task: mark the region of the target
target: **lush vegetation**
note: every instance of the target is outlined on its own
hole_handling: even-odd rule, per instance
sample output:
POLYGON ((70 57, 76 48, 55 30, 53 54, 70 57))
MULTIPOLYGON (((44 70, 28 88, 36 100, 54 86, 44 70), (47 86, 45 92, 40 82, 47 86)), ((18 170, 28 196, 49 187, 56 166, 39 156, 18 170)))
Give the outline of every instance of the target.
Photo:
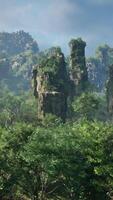
MULTIPOLYGON (((68 109, 66 122, 62 124, 62 120, 54 115, 47 114, 42 121, 37 118, 38 103, 33 94, 33 89, 31 89, 31 77, 34 66, 38 64, 40 74, 46 73, 51 78, 50 82, 55 88, 59 87, 63 90, 67 90, 71 93, 71 89, 70 82, 66 82, 67 78, 67 73, 69 73, 68 60, 64 58, 60 48, 52 48, 44 52, 39 52, 37 44, 29 35, 21 32, 12 35, 8 34, 0 34, 0 54, 0 141, 0 199, 3 200, 101 200, 109 200, 113 198, 113 126, 111 117, 107 111, 107 102, 105 93, 98 93, 96 88, 91 85, 78 96, 74 98, 68 98, 67 105, 68 109), (53 81, 58 78, 60 67, 59 62, 62 57, 66 68, 65 74, 62 67, 63 83, 62 82, 62 75, 60 78, 61 82, 53 81), (10 49, 9 42, 11 38, 12 44, 10 49), (56 50, 59 54, 55 60, 56 50), (8 47, 5 50, 5 41, 8 47), (50 57, 50 56, 52 56, 52 63, 50 57)), ((97 74, 98 69, 101 69, 103 61, 99 59, 103 56, 99 52, 107 52, 106 65, 112 64, 112 49, 105 45, 98 50, 98 58, 90 58, 87 62, 91 61, 90 65, 93 75, 97 74)), ((103 90, 106 77, 102 78, 103 85, 99 85, 99 90, 103 90)), ((91 73, 89 70, 89 76, 92 83, 97 83, 95 78, 92 82, 91 73)))
POLYGON ((99 122, 91 122, 84 120, 74 123, 61 124, 58 120, 54 120, 52 124, 42 124, 44 125, 35 127, 31 124, 17 123, 7 129, 3 128, 0 129, 0 195, 1 199, 32 199, 36 200, 55 199, 72 199, 93 200, 108 199, 111 194, 113 185, 113 168, 112 170, 113 156, 112 150, 113 144, 113 127, 107 123, 99 122))
POLYGON ((12 90, 17 93, 20 90, 27 90, 31 88, 31 83, 32 69, 33 65, 35 65, 37 61, 37 59, 39 52, 38 45, 36 41, 27 33, 23 31, 19 31, 15 33, 0 33, 0 82, 4 82, 4 84, 8 85, 8 87, 12 90))
POLYGON ((43 121, 38 121, 37 116, 37 102, 33 97, 31 92, 21 92, 20 94, 16 95, 5 87, 1 87, 0 92, 0 198, 4 200, 11 199, 17 200, 22 199, 44 200, 48 199, 53 200, 57 199, 66 200, 70 199, 87 200, 92 200, 109 199, 112 194, 113 180, 112 181, 113 173, 112 167, 113 159, 112 151, 113 145, 113 126, 106 122, 105 121, 108 117, 105 111, 105 96, 100 97, 94 93, 84 93, 74 101, 71 106, 72 108, 72 114, 64 125, 61 120, 51 115, 46 116, 43 121))

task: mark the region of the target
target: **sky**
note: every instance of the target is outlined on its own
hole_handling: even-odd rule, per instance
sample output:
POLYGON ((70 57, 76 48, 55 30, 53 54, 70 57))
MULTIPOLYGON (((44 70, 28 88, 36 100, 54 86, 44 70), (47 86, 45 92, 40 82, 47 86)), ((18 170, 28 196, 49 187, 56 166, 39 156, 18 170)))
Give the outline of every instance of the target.
POLYGON ((107 43, 108 45, 113 46, 113 0, 0 0, 0 32, 12 32, 20 30, 23 30, 30 33, 33 37, 38 43, 40 51, 41 50, 48 48, 52 46, 61 46, 63 52, 66 54, 69 52, 68 44, 71 38, 76 38, 81 37, 85 40, 87 44, 86 51, 86 55, 93 55, 96 47, 99 45, 107 43))

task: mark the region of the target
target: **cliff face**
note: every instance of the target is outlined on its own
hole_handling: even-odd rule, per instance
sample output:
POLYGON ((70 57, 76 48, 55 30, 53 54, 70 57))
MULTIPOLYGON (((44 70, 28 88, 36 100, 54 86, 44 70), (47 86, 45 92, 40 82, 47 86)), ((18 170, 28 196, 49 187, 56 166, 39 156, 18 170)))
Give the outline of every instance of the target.
POLYGON ((107 92, 106 90, 107 94, 107 99, 108 111, 112 118, 113 116, 113 65, 111 65, 109 69, 109 78, 107 84, 107 92))
POLYGON ((106 82, 108 78, 109 65, 110 67, 113 63, 113 48, 112 48, 109 46, 105 44, 106 45, 99 46, 96 50, 95 56, 93 57, 89 57, 87 60, 88 77, 90 82, 96 87, 95 89, 100 92, 103 92, 105 90, 106 82))
POLYGON ((86 66, 85 57, 85 51, 86 43, 80 39, 72 39, 69 44, 70 48, 71 48, 70 61, 70 78, 73 82, 74 87, 72 88, 74 88, 73 93, 74 96, 79 95, 85 90, 88 80, 88 75, 86 66))
POLYGON ((51 50, 54 53, 50 53, 51 51, 45 55, 43 60, 41 62, 36 68, 33 73, 34 81, 34 94, 38 101, 38 118, 42 119, 47 113, 50 113, 55 115, 58 117, 60 117, 65 121, 67 109, 67 89, 66 85, 68 77, 67 76, 66 66, 63 53, 62 53, 60 48, 55 48, 51 50))
POLYGON ((33 74, 34 80, 34 94, 38 101, 38 118, 43 119, 46 114, 49 113, 56 115, 58 117, 60 117, 65 121, 67 114, 67 98, 70 102, 72 101, 74 97, 79 95, 83 92, 85 91, 88 81, 88 77, 85 59, 85 49, 86 43, 80 39, 76 39, 78 40, 72 40, 69 44, 71 49, 70 62, 70 66, 69 73, 67 73, 66 65, 64 56, 60 48, 52 48, 45 52, 42 59, 41 60, 38 65, 34 70, 33 74))
POLYGON ((2 84, 2 82, 11 90, 16 94, 20 92, 20 90, 21 90, 25 91, 30 89, 31 87, 31 82, 32 70, 33 66, 37 63, 37 59, 39 52, 38 45, 36 41, 32 38, 32 36, 27 33, 23 31, 18 31, 16 32, 10 33, 4 32, 0 32, 0 84, 2 84))

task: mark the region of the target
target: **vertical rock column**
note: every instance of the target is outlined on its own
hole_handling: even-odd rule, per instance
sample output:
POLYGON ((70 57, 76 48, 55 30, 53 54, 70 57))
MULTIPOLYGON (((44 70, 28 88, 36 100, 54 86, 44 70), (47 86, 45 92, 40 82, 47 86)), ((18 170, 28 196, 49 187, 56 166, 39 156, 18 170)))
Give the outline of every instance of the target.
POLYGON ((38 117, 39 119, 43 119, 45 115, 50 113, 51 114, 55 115, 58 117, 62 118, 62 119, 64 122, 66 118, 67 106, 67 89, 66 85, 67 79, 67 75, 66 66, 63 53, 62 53, 60 48, 52 48, 49 53, 46 54, 43 60, 37 67, 34 71, 34 94, 35 96, 38 100, 38 117), (53 50, 53 54, 52 52, 53 50))
POLYGON ((107 87, 106 91, 107 97, 107 103, 108 111, 111 117, 113 117, 113 65, 111 65, 109 69, 109 77, 107 83, 107 87))
POLYGON ((88 75, 86 66, 85 57, 85 51, 86 43, 80 38, 78 39, 72 39, 69 44, 70 48, 71 48, 70 61, 70 78, 73 82, 73 95, 76 96, 81 94, 81 92, 82 92, 86 89, 88 81, 88 75))

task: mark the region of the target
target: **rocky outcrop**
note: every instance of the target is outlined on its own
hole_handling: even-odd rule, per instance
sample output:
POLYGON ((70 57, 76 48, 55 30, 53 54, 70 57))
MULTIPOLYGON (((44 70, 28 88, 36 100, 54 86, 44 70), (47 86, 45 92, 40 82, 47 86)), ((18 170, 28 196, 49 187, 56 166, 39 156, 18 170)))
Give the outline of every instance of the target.
POLYGON ((107 82, 107 89, 106 93, 107 95, 107 99, 108 111, 111 117, 113 117, 113 65, 111 65, 109 69, 109 78, 107 82))
POLYGON ((109 46, 105 44, 106 45, 99 46, 96 50, 95 56, 93 57, 89 57, 87 60, 88 77, 90 82, 94 85, 96 91, 101 92, 105 92, 106 82, 108 78, 109 65, 110 67, 113 63, 113 48, 112 48, 109 46))
POLYGON ((70 78, 72 81, 74 86, 73 87, 73 96, 76 96, 81 94, 81 92, 83 92, 86 88, 88 81, 88 75, 86 66, 85 55, 85 51, 86 43, 80 38, 78 39, 72 39, 69 44, 70 48, 71 48, 70 63, 70 78))
POLYGON ((49 113, 58 116, 56 117, 61 117, 64 122, 66 118, 67 106, 67 82, 68 78, 67 74, 65 61, 63 53, 62 53, 60 48, 52 48, 52 51, 47 52, 43 59, 38 66, 34 69, 33 73, 34 81, 34 94, 38 101, 38 118, 43 119, 44 116, 49 113))
POLYGON ((64 56, 60 48, 56 48, 54 47, 45 52, 38 65, 34 70, 33 74, 34 80, 34 94, 35 96, 38 100, 38 118, 43 119, 45 115, 49 113, 58 116, 56 117, 60 117, 65 121, 67 114, 67 98, 70 103, 76 95, 77 96, 84 92, 87 86, 88 81, 88 77, 85 59, 85 49, 86 43, 80 39, 75 40, 74 38, 69 44, 71 49, 70 62, 70 66, 69 73, 67 73, 66 65, 64 56))
POLYGON ((38 53, 39 51, 38 45, 36 41, 32 38, 32 36, 27 33, 23 31, 19 31, 11 33, 4 32, 0 32, 0 55, 3 54, 5 54, 7 56, 13 56, 29 50, 33 52, 34 53, 38 53))

